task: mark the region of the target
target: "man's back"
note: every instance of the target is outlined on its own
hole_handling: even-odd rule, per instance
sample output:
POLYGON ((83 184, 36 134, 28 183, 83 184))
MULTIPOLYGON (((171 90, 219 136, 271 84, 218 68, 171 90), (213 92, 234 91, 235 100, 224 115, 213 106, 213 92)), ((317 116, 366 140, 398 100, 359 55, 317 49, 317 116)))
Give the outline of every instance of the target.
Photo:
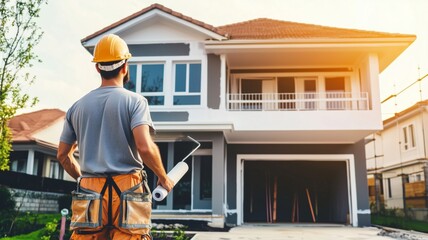
POLYGON ((152 122, 150 116, 146 99, 139 95, 131 92, 119 87, 101 87, 92 91, 78 101, 71 107, 67 113, 66 119, 76 134, 73 140, 72 131, 65 131, 61 137, 61 141, 70 142, 77 140, 79 148, 81 170, 84 175, 101 174, 108 172, 123 173, 127 173, 134 170, 143 168, 142 162, 139 159, 132 133, 132 129, 138 125, 145 124, 152 126, 152 122))

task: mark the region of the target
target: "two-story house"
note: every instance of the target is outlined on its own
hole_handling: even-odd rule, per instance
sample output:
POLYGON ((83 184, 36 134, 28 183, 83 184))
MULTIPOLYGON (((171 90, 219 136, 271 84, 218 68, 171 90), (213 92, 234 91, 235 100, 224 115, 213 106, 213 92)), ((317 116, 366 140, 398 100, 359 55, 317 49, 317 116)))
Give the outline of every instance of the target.
MULTIPOLYGON (((145 96, 149 101, 157 132, 155 139, 159 146, 165 166, 170 169, 195 146, 191 142, 183 140, 188 134, 201 142, 202 146, 188 161, 190 170, 163 202, 155 203, 154 218, 159 215, 175 218, 206 219, 212 226, 237 225, 254 222, 315 222, 349 224, 353 226, 370 225, 364 137, 382 128, 379 94, 379 74, 415 40, 415 35, 396 34, 328 27, 263 18, 215 27, 192 18, 155 3, 82 39, 82 44, 90 53, 102 35, 113 33, 122 37, 128 44, 133 57, 129 60, 131 81, 126 87, 145 96)), ((150 179, 153 188, 156 179, 150 179)))
MULTIPOLYGON (((370 135, 366 138, 368 143, 366 147, 367 166, 371 201, 379 208, 383 202, 385 208, 398 208, 402 209, 417 208, 428 208, 428 183, 426 180, 428 176, 428 159, 427 155, 428 143, 428 112, 427 114, 428 101, 426 100, 417 103, 406 109, 383 121, 384 128, 380 131, 370 135)), ((425 217, 427 213, 425 209, 425 217)))

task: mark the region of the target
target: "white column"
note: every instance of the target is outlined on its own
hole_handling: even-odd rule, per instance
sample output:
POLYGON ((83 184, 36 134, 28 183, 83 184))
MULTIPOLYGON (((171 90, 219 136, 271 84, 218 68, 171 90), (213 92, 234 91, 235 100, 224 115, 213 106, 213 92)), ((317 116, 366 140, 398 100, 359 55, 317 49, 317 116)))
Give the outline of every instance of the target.
POLYGON ((220 54, 220 61, 221 66, 220 73, 220 104, 219 109, 221 110, 225 110, 227 93, 226 92, 226 55, 222 54, 221 56, 220 54))
POLYGON ((33 173, 34 163, 34 150, 29 150, 28 153, 27 160, 27 164, 26 173, 30 175, 34 174, 33 173))
POLYGON ((225 200, 224 196, 225 192, 225 183, 223 182, 225 173, 223 171, 225 167, 225 159, 224 138, 222 134, 219 134, 213 137, 212 158, 212 213, 213 219, 208 225, 212 227, 220 228, 224 228, 224 210, 223 205, 225 200))
POLYGON ((318 78, 317 85, 317 92, 318 90, 320 100, 322 99, 323 100, 318 102, 319 105, 318 108, 320 110, 327 110, 327 104, 326 102, 327 98, 325 82, 325 76, 321 76, 318 78))
POLYGON ((379 67, 378 56, 375 54, 369 54, 367 64, 368 75, 370 84, 370 88, 371 100, 371 106, 372 110, 381 112, 380 111, 380 104, 381 100, 380 99, 379 78, 379 67))

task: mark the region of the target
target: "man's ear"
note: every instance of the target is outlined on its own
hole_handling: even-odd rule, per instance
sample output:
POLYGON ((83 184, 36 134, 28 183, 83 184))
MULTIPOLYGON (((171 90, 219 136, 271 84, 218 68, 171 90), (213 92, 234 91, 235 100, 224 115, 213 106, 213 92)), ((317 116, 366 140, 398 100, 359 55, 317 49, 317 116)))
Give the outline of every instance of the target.
POLYGON ((124 75, 127 74, 128 68, 128 64, 127 61, 121 69, 121 71, 124 75))
POLYGON ((96 62, 95 67, 98 73, 100 73, 100 70, 98 66, 98 62, 97 64, 96 62))

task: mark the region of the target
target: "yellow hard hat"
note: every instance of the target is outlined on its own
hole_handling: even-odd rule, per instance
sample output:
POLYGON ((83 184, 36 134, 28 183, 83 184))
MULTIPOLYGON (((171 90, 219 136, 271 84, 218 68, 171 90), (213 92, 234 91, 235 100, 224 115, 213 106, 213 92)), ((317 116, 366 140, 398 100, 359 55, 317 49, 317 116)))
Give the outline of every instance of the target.
POLYGON ((110 62, 123 60, 131 58, 131 54, 125 41, 118 36, 113 34, 108 34, 110 35, 103 36, 99 41, 95 47, 94 51, 94 55, 93 62, 99 63, 106 62, 110 62))

